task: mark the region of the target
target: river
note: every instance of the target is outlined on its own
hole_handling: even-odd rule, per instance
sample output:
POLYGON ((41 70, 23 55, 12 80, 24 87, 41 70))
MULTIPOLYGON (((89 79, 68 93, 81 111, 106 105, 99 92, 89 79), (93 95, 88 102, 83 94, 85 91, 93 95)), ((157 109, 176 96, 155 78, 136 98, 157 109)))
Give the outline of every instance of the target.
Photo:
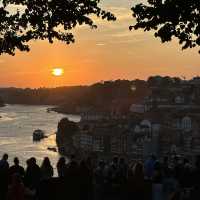
POLYGON ((18 156, 20 160, 22 165, 25 166, 27 159, 33 156, 37 159, 39 166, 45 156, 49 157, 55 169, 55 167, 60 154, 47 150, 48 147, 56 147, 55 134, 54 134, 57 128, 58 123, 63 117, 67 117, 71 120, 77 122, 80 120, 80 117, 75 115, 67 115, 61 114, 54 112, 49 112, 45 111, 52 106, 38 106, 16 105, 6 105, 5 107, 1 107, 0 110, 0 157, 4 153, 8 153, 10 165, 12 161, 15 156, 18 156), (49 135, 49 137, 37 143, 33 143, 32 137, 33 131, 37 129, 44 130, 46 135, 49 135))

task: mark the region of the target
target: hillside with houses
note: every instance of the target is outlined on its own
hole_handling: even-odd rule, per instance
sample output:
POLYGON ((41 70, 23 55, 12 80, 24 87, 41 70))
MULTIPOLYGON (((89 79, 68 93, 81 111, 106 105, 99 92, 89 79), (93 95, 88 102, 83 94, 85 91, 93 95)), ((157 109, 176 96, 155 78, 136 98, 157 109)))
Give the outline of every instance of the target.
POLYGON ((0 88, 0 97, 8 104, 17 104, 40 105, 52 105, 56 108, 53 109, 58 112, 70 114, 80 114, 85 111, 89 111, 93 110, 93 112, 103 113, 103 112, 107 113, 116 108, 118 109, 118 112, 122 112, 127 113, 132 102, 138 102, 148 91, 147 85, 146 81, 140 80, 117 80, 113 81, 104 81, 100 82, 87 86, 71 86, 52 88, 40 88, 36 89, 26 88, 25 89, 19 88, 0 88), (137 90, 134 89, 137 88, 137 90))
MULTIPOLYGON (((123 103, 113 104, 111 111, 106 111, 96 110, 92 108, 83 109, 81 113, 81 122, 73 125, 77 127, 75 132, 72 135, 67 127, 60 132, 58 127, 57 137, 59 140, 58 146, 63 153, 70 153, 73 148, 73 153, 80 152, 84 155, 92 154, 102 157, 107 157, 115 155, 122 155, 127 158, 143 160, 153 153, 160 157, 165 156, 180 156, 193 157, 200 154, 200 77, 195 77, 190 80, 186 80, 178 78, 156 76, 148 78, 147 85, 147 91, 143 97, 138 99, 137 101, 133 98, 128 110, 120 110, 123 103), (69 149, 66 152, 65 148, 69 149)), ((137 86, 134 90, 137 91, 137 86)))

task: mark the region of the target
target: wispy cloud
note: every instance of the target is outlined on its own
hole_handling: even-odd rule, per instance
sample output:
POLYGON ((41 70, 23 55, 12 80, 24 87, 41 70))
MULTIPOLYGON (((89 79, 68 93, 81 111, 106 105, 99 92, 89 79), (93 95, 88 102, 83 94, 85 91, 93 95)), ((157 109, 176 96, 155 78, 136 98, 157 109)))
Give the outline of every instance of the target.
POLYGON ((105 46, 107 44, 103 43, 97 43, 96 46, 105 46))

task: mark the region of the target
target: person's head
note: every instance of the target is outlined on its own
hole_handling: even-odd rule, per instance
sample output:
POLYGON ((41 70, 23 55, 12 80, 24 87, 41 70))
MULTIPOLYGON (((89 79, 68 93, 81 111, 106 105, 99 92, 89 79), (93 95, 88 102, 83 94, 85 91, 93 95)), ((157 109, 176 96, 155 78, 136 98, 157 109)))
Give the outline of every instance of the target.
POLYGON ((113 163, 116 164, 118 164, 118 157, 116 155, 113 159, 113 163))
POLYGON ((105 162, 102 160, 99 161, 99 166, 100 168, 104 168, 105 166, 105 162))
POLYGON ((151 159, 155 161, 156 159, 156 157, 153 153, 151 156, 151 159))
POLYGON ((166 155, 163 160, 164 164, 167 164, 168 162, 168 157, 166 155))
POLYGON ((144 171, 143 166, 141 162, 138 162, 134 165, 133 170, 133 175, 139 177, 144 178, 144 171))
POLYGON ((5 153, 2 158, 3 160, 7 161, 8 159, 8 154, 5 153))
POLYGON ((86 162, 85 160, 81 160, 80 164, 80 168, 86 168, 87 167, 86 162))
POLYGON ((159 161, 156 161, 154 165, 154 170, 159 171, 161 170, 161 165, 159 161))
POLYGON ((34 157, 32 157, 28 160, 30 161, 30 165, 36 165, 36 158, 34 157))
POLYGON ((199 154, 196 158, 195 164, 197 168, 200 168, 200 156, 199 154))
POLYGON ((179 164, 181 160, 180 159, 178 156, 175 156, 173 160, 175 165, 179 164))
POLYGON ((76 157, 74 154, 71 154, 70 159, 72 162, 75 161, 76 157))
POLYGON ((14 163, 15 165, 19 165, 19 161, 18 157, 15 157, 14 159, 14 163))
POLYGON ((47 167, 51 165, 50 161, 48 157, 45 157, 42 164, 43 167, 47 167))
POLYGON ((86 162, 88 166, 91 166, 92 164, 92 159, 89 155, 89 157, 87 157, 86 162))
POLYGON ((186 158, 185 157, 183 161, 184 165, 186 164, 189 164, 189 160, 186 158))
POLYGON ((125 164, 125 159, 121 157, 119 161, 120 164, 125 164))
POLYGON ((60 157, 58 161, 57 165, 65 165, 66 164, 66 160, 65 157, 60 157))

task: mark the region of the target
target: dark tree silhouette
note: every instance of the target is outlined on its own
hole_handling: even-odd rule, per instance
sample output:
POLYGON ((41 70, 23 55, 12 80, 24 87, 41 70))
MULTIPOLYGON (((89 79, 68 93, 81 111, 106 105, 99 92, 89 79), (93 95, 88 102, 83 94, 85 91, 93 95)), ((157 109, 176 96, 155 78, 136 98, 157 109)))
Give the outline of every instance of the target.
POLYGON ((21 51, 29 51, 30 49, 28 42, 32 40, 43 40, 47 39, 51 44, 56 39, 65 43, 69 44, 75 41, 73 34, 70 31, 78 25, 87 25, 92 28, 97 28, 92 17, 93 15, 100 18, 108 20, 116 20, 115 16, 111 13, 102 9, 99 5, 100 0, 30 0, 3 0, 0 9, 0 54, 5 53, 12 55, 14 55, 16 50, 17 49, 21 51), (13 12, 8 8, 9 6, 22 7, 21 11, 13 12))
POLYGON ((141 28, 145 31, 155 30, 155 37, 160 37, 162 42, 166 42, 171 41, 173 37, 178 38, 179 42, 182 46, 182 49, 193 48, 200 45, 200 0, 148 0, 148 4, 141 3, 136 5, 132 8, 133 15, 136 19, 136 24, 130 27, 130 29, 137 29, 141 28))

